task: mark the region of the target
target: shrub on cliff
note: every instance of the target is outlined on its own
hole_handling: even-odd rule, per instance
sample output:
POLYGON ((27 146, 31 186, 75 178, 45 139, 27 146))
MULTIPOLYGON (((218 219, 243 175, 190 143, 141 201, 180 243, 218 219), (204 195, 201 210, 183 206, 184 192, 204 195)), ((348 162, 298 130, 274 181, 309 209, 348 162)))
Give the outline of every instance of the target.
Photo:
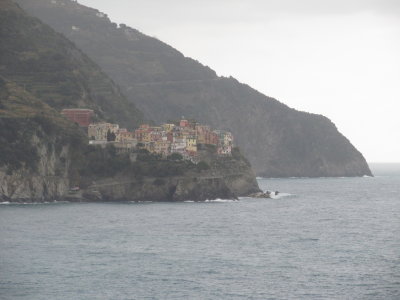
POLYGON ((157 186, 161 186, 166 184, 166 181, 164 179, 158 178, 154 180, 153 184, 157 186))
POLYGON ((197 165, 196 167, 198 171, 201 171, 199 172, 210 169, 210 166, 204 161, 200 161, 197 165))
POLYGON ((9 174, 25 165, 28 169, 35 170, 39 157, 36 148, 30 143, 33 135, 33 125, 31 121, 27 120, 22 120, 11 118, 0 118, 0 166, 7 166, 7 172, 9 174))
POLYGON ((127 155, 117 155, 116 150, 114 146, 110 145, 103 149, 99 147, 92 146, 88 146, 84 154, 84 160, 82 163, 80 170, 80 174, 84 176, 105 177, 111 177, 123 171, 130 166, 130 161, 127 155))
POLYGON ((183 160, 183 156, 181 154, 177 153, 173 153, 166 158, 169 160, 174 161, 178 161, 183 160))

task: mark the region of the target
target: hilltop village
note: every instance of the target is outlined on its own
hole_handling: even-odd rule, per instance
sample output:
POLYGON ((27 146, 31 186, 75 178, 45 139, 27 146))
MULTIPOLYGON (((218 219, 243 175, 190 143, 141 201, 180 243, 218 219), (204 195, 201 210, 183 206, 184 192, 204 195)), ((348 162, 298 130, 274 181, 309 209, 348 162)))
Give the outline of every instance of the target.
POLYGON ((172 154, 177 153, 181 155, 184 159, 196 161, 197 156, 200 145, 214 145, 218 155, 231 156, 233 144, 233 136, 230 132, 222 130, 213 130, 210 126, 188 121, 183 118, 179 122, 163 124, 159 126, 151 126, 147 124, 143 124, 132 133, 125 128, 120 128, 118 124, 107 123, 105 122, 92 123, 93 111, 88 109, 64 109, 62 112, 63 115, 83 128, 87 128, 87 132, 89 139, 89 144, 94 145, 99 145, 104 147, 109 144, 113 144, 118 151, 123 152, 132 152, 138 149, 145 149, 151 153, 158 154, 163 157, 167 157, 172 154))

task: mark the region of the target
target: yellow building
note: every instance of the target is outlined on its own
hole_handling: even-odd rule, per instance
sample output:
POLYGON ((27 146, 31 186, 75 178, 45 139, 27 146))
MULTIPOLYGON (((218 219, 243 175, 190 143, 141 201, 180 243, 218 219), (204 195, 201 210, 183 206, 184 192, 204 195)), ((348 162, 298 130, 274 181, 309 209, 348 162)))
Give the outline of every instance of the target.
POLYGON ((166 156, 170 154, 171 147, 171 143, 168 141, 160 140, 155 142, 154 151, 159 154, 161 154, 164 156, 166 156))
POLYGON ((163 124, 162 127, 164 131, 169 132, 170 132, 174 129, 175 125, 173 124, 163 124))
POLYGON ((186 151, 190 153, 196 153, 197 151, 197 138, 194 136, 190 136, 186 138, 186 151))

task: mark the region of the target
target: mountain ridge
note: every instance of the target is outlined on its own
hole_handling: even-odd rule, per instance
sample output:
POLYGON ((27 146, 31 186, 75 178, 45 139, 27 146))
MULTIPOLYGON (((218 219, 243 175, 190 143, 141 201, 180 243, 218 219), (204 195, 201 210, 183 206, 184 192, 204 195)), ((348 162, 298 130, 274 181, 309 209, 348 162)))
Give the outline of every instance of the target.
POLYGON ((233 78, 218 77, 214 71, 194 60, 186 57, 172 47, 123 24, 118 25, 110 21, 106 14, 69 0, 17 0, 27 11, 39 18, 69 38, 98 64, 121 87, 124 94, 144 113, 145 117, 159 123, 179 118, 183 116, 209 124, 214 127, 232 131, 238 144, 249 159, 258 175, 269 177, 306 177, 355 176, 372 175, 363 155, 341 134, 330 120, 319 115, 300 112, 289 107, 273 98, 266 96, 233 78))

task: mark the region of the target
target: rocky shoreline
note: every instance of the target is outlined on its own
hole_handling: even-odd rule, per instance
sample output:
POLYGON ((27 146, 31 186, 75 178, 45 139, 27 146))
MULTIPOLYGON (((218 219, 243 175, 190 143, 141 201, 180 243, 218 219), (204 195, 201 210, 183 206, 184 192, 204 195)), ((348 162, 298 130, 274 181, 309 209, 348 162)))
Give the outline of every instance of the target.
POLYGON ((55 198, 46 196, 42 197, 13 197, 9 197, 5 195, 0 195, 0 202, 21 203, 65 202, 174 202, 193 201, 198 202, 219 199, 229 199, 236 200, 240 197, 249 195, 249 192, 255 192, 259 191, 257 184, 245 187, 243 183, 245 178, 237 178, 235 183, 223 177, 174 177, 163 180, 162 184, 157 185, 153 184, 158 180, 150 177, 140 181, 135 180, 113 179, 107 179, 99 181, 87 188, 76 191, 68 191, 59 195, 55 198), (244 192, 233 192, 242 188, 244 192))
MULTIPOLYGON (((140 202, 144 201, 161 202, 202 201, 218 199, 232 199, 260 192, 256 178, 249 163, 236 148, 232 156, 222 157, 211 153, 207 150, 201 151, 201 158, 209 168, 200 171, 194 164, 183 168, 182 175, 168 176, 163 176, 154 171, 155 176, 143 175, 127 170, 110 176, 101 176, 93 172, 87 177, 80 173, 76 191, 71 188, 75 186, 76 178, 70 174, 76 173, 76 169, 72 168, 74 158, 68 145, 58 150, 49 143, 41 143, 41 138, 34 136, 32 144, 38 152, 38 162, 36 171, 23 167, 10 173, 6 167, 0 167, 0 202, 21 203, 65 201, 74 202, 140 202)), ((167 162, 171 168, 179 164, 179 162, 154 161, 147 165, 148 161, 139 166, 143 167, 156 168, 167 162)), ((185 162, 180 162, 181 166, 186 166, 185 162)))

